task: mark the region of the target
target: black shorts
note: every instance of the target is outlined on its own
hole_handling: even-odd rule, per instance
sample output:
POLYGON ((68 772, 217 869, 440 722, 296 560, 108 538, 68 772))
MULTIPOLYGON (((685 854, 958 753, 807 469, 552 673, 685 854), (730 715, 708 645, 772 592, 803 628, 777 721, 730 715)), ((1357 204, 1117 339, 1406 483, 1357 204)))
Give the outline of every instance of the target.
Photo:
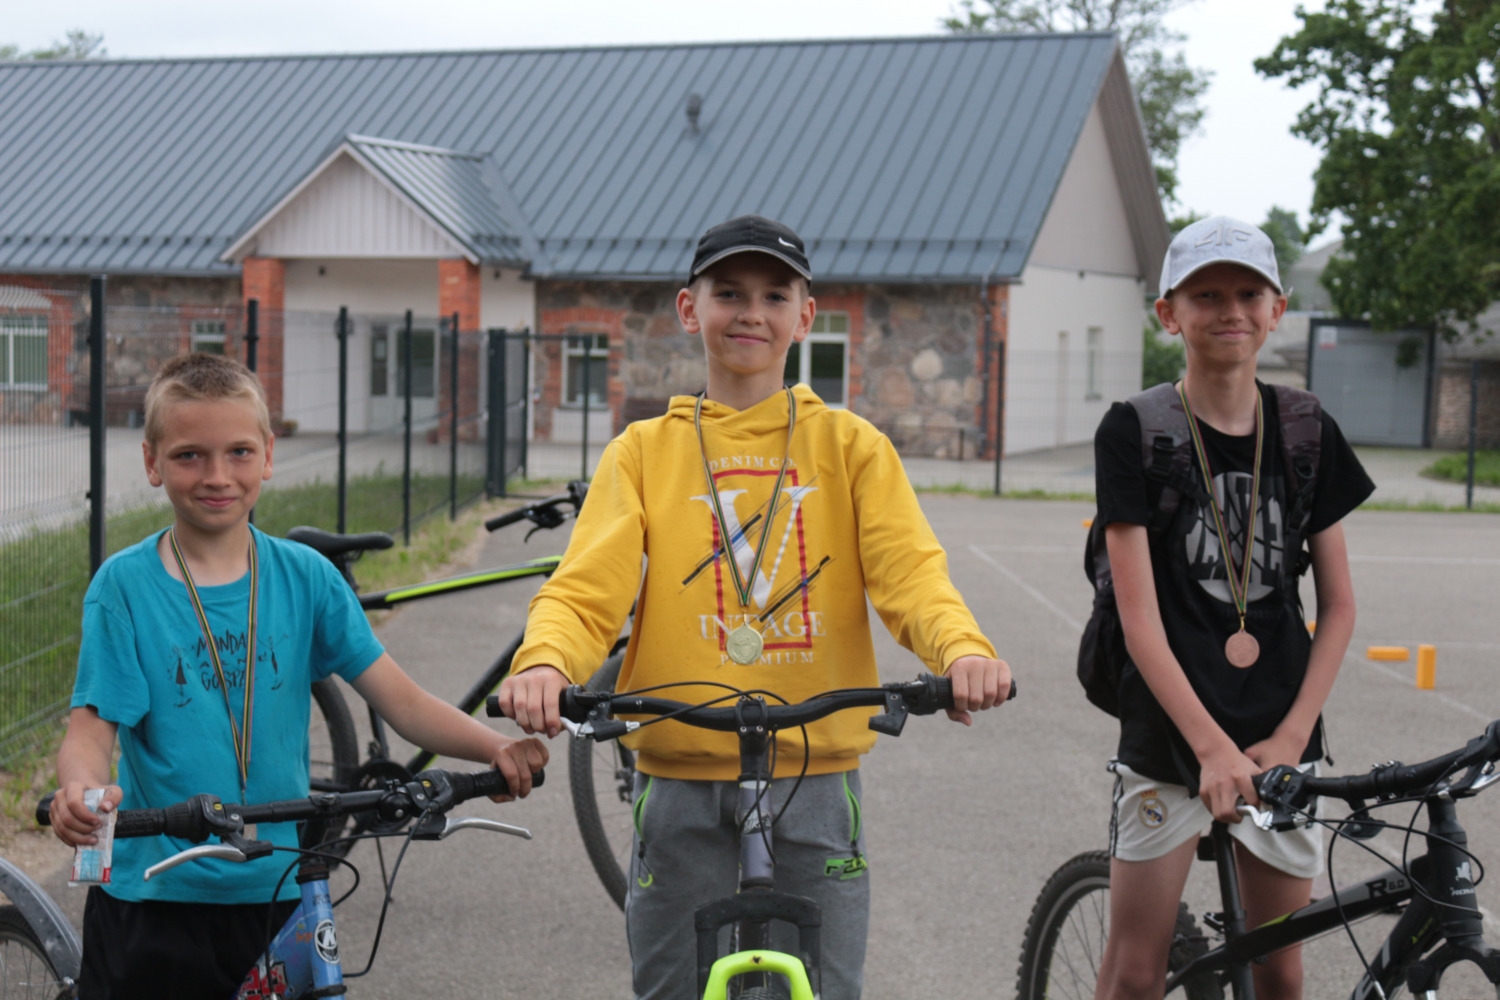
POLYGON ((249 971, 266 947, 268 919, 274 936, 299 903, 291 899, 270 905, 119 901, 97 886, 89 888, 83 922, 83 950, 79 1000, 226 1000, 234 996, 249 971))

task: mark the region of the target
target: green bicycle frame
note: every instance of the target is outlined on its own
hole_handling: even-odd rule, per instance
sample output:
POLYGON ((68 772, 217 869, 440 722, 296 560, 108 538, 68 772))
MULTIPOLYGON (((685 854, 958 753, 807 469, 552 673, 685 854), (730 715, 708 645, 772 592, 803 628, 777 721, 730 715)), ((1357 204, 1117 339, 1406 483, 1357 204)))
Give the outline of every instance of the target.
POLYGON ((359 602, 364 610, 383 610, 411 601, 446 594, 450 594, 506 581, 541 575, 549 575, 556 570, 562 557, 554 555, 516 564, 473 572, 427 583, 360 595, 359 602))

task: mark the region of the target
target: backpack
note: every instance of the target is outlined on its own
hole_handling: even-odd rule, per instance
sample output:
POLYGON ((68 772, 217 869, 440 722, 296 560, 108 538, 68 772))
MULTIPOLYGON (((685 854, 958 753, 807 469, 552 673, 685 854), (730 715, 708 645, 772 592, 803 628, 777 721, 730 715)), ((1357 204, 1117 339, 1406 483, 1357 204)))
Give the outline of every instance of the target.
MULTIPOLYGON (((1154 549, 1172 525, 1183 495, 1204 499, 1204 489, 1195 478, 1195 458, 1187 418, 1173 383, 1162 383, 1127 400, 1140 419, 1142 455, 1148 494, 1157 496, 1147 528, 1154 549)), ((1274 384, 1288 494, 1285 549, 1288 571, 1284 575, 1285 597, 1296 602, 1298 581, 1311 563, 1304 544, 1318 474, 1322 435, 1321 406, 1313 393, 1274 384)), ((1118 692, 1128 654, 1116 603, 1103 525, 1096 518, 1090 526, 1084 560, 1085 573, 1095 589, 1092 613, 1080 641, 1077 674, 1090 703, 1112 715, 1119 715, 1118 692)))

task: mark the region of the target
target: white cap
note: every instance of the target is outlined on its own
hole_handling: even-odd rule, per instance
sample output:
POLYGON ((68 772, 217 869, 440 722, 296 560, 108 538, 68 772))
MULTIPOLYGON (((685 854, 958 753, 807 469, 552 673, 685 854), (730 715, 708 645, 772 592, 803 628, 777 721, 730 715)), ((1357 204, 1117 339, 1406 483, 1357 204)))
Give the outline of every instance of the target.
POLYGON ((1259 273, 1269 281, 1280 295, 1283 291, 1273 243, 1267 235, 1257 227, 1226 216, 1216 216, 1195 222, 1185 228, 1172 240, 1165 257, 1160 280, 1160 296, 1165 298, 1169 292, 1199 270, 1217 263, 1233 263, 1259 273))

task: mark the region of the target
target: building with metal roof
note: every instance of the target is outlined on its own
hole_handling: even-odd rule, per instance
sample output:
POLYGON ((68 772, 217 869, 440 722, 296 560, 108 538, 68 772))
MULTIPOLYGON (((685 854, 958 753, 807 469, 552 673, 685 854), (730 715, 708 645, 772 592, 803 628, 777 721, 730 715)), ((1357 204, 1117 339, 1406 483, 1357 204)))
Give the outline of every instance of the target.
MULTIPOLYGON (((804 237, 814 267, 826 349, 799 362, 825 371, 823 386, 920 450, 941 451, 954 430, 991 439, 1004 394, 1010 450, 1077 440, 1138 376, 1142 290, 1154 285, 1168 236, 1136 106, 1113 35, 1082 33, 433 53, 0 64, 0 286, 64 285, 87 273, 110 273, 117 294, 148 287, 155 299, 256 300, 269 312, 458 313, 463 329, 508 326, 597 341, 608 353, 610 424, 701 381, 701 350, 677 328, 671 306, 700 232, 710 224, 750 210, 786 221, 804 237), (1078 400, 1046 401, 1047 420, 1020 421, 1015 402, 1044 375, 1078 400), (1061 384, 1086 372, 1081 393, 1061 384)), ((563 437, 577 387, 568 385, 570 340, 536 356, 537 433, 563 437)), ((318 428, 309 387, 272 387, 286 415, 318 428)), ((290 323, 269 349, 288 372, 313 359, 290 323)))

